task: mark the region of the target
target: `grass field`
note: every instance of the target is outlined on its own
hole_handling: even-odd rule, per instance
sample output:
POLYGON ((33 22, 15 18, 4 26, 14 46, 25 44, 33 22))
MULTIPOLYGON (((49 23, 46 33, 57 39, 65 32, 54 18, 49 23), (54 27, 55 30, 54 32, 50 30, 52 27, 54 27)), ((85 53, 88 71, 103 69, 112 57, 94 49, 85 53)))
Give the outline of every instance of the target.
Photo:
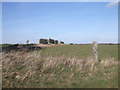
POLYGON ((12 44, 0 44, 0 47, 6 47, 12 44))
POLYGON ((101 62, 97 62, 93 61, 92 56, 92 46, 90 45, 61 45, 63 46, 58 46, 43 48, 43 49, 39 51, 27 52, 15 52, 15 51, 7 53, 3 53, 1 60, 3 59, 3 87, 20 87, 24 88, 28 87, 33 88, 117 88, 118 86, 118 60, 117 62, 118 54, 118 46, 116 45, 99 45, 99 57, 101 60, 101 62))
MULTIPOLYGON (((84 58, 92 56, 92 45, 66 45, 62 46, 58 46, 45 48, 42 50, 42 55, 47 56, 45 57, 50 56, 60 56, 73 57, 80 58, 84 58)), ((117 59, 118 57, 118 45, 99 45, 98 48, 99 53, 99 57, 100 59, 109 58, 113 58, 117 59)))

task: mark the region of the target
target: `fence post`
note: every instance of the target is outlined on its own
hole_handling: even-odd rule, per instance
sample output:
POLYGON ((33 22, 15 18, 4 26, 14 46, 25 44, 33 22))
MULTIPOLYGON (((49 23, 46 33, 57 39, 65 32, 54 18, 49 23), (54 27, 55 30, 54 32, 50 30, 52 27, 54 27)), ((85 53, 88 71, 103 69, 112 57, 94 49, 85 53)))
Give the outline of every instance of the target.
POLYGON ((93 59, 96 61, 98 61, 98 46, 96 41, 93 41, 92 45, 93 51, 93 59))

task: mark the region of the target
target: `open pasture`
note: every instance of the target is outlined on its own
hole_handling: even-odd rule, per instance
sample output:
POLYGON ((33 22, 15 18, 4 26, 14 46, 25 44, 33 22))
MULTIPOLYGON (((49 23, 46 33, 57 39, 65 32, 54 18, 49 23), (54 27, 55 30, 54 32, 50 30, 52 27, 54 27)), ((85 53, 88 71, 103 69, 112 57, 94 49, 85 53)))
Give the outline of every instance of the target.
MULTIPOLYGON (((92 56, 93 52, 92 49, 92 45, 64 45, 60 46, 49 47, 42 49, 41 53, 42 55, 47 57, 48 56, 60 56, 71 57, 82 58, 86 58, 92 56)), ((112 58, 118 59, 118 45, 98 45, 98 49, 99 59, 112 58)))

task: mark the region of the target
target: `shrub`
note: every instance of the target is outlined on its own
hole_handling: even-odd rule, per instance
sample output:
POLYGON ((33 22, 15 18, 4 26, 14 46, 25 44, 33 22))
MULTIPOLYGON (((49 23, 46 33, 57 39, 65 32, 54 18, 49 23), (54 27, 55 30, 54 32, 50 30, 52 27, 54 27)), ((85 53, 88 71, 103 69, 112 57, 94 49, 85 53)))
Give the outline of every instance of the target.
POLYGON ((70 45, 73 45, 73 43, 70 43, 70 45))
POLYGON ((60 41, 60 44, 64 44, 64 42, 62 41, 60 41))
POLYGON ((41 44, 48 44, 48 40, 46 39, 40 39, 39 42, 41 44))
POLYGON ((54 44, 55 43, 54 39, 49 38, 49 42, 50 44, 54 44))
POLYGON ((58 44, 58 40, 55 40, 54 43, 57 44, 58 44))

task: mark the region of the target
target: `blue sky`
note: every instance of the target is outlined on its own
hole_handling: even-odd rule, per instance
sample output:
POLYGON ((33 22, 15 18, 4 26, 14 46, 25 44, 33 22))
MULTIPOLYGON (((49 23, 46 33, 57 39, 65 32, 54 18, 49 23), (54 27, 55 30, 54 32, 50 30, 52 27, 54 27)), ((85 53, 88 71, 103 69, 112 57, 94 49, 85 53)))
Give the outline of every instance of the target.
POLYGON ((3 39, 2 43, 24 43, 27 41, 25 40, 30 40, 31 43, 38 43, 39 39, 42 38, 51 38, 56 39, 60 41, 64 41, 66 43, 72 43, 70 42, 77 43, 91 43, 92 41, 103 42, 117 42, 118 40, 118 7, 116 6, 112 6, 108 5, 111 3, 107 2, 78 2, 44 2, 46 3, 40 2, 15 2, 3 2, 2 5, 2 31, 3 39))

